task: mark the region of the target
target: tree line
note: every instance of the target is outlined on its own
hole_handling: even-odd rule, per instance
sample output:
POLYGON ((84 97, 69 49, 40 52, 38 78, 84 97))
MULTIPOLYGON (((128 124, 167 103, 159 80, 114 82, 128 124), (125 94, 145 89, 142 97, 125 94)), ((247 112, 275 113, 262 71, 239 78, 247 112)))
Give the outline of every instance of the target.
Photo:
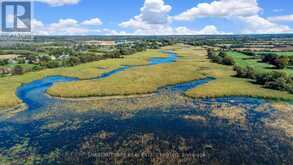
POLYGON ((228 56, 226 52, 222 51, 221 51, 218 53, 214 52, 210 49, 208 49, 208 58, 212 60, 210 61, 217 63, 227 65, 233 65, 235 64, 235 60, 230 56, 228 56))
POLYGON ((284 69, 291 65, 293 65, 293 56, 282 56, 272 53, 263 53, 262 52, 261 57, 262 62, 267 63, 268 63, 275 66, 278 69, 284 69))
POLYGON ((255 57, 255 59, 261 58, 261 62, 266 63, 273 65, 276 69, 284 69, 290 66, 293 66, 293 56, 277 55, 279 54, 269 52, 267 53, 259 53, 259 54, 254 52, 248 51, 238 51, 238 52, 246 55, 251 57, 255 57))
POLYGON ((279 71, 263 72, 257 72, 254 68, 249 66, 243 67, 235 65, 234 68, 234 69, 236 72, 236 77, 253 79, 256 83, 262 85, 267 88, 284 91, 287 91, 293 94, 293 77, 288 75, 287 73, 279 71))
MULTIPOLYGON (((293 77, 288 75, 287 73, 281 71, 261 72, 256 71, 256 69, 250 66, 241 66, 236 64, 233 58, 229 56, 223 51, 218 52, 218 53, 213 51, 210 49, 208 49, 208 58, 213 62, 226 65, 232 65, 234 70, 236 73, 236 77, 242 78, 246 78, 251 79, 255 81, 255 83, 262 85, 266 88, 284 91, 288 91, 288 92, 293 94, 293 77)), ((269 61, 275 61, 274 65, 284 67, 281 59, 284 57, 276 56, 275 55, 271 56, 264 55, 262 56, 262 60, 269 61)))
POLYGON ((101 53, 93 51, 89 51, 89 48, 82 51, 67 47, 62 48, 50 49, 46 53, 42 55, 38 54, 39 55, 33 54, 26 54, 19 58, 15 59, 16 64, 12 69, 5 66, 9 64, 8 60, 0 60, 0 75, 12 74, 13 75, 19 75, 25 73, 25 72, 36 71, 48 68, 69 67, 75 66, 80 64, 112 58, 123 58, 123 56, 134 54, 138 52, 144 51, 147 49, 158 49, 161 47, 166 46, 171 44, 171 42, 165 41, 137 41, 139 42, 128 44, 128 43, 115 46, 107 51, 101 53), (31 64, 35 66, 29 69, 24 69, 21 64, 31 64))

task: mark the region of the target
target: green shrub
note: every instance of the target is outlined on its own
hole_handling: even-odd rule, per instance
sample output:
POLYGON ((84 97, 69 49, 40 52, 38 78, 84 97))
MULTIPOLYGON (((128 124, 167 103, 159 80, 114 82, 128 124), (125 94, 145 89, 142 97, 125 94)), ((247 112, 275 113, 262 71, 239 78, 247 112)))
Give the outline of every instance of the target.
POLYGON ((235 64, 235 60, 231 57, 226 55, 226 57, 225 55, 222 61, 223 64, 226 65, 234 65, 235 64))
POLYGON ((3 59, 1 60, 0 58, 0 66, 3 66, 9 64, 8 59, 3 59))
POLYGON ((281 77, 280 77, 276 79, 271 81, 265 82, 264 86, 267 88, 279 90, 286 90, 287 86, 287 80, 285 78, 281 77))
POLYGON ((272 64, 278 56, 277 54, 271 53, 263 53, 261 54, 262 62, 267 63, 268 63, 272 64))
POLYGON ((38 71, 43 69, 44 68, 38 65, 34 65, 36 66, 33 66, 32 71, 38 71))
POLYGON ((226 55, 227 54, 223 51, 222 51, 217 55, 224 58, 226 55))
POLYGON ((52 60, 48 62, 47 67, 50 68, 56 68, 60 66, 60 63, 59 62, 55 60, 52 60))
POLYGON ((18 65, 17 64, 14 68, 14 74, 19 75, 23 74, 24 72, 24 70, 22 66, 18 65))
POLYGON ((233 65, 235 64, 235 60, 231 57, 226 54, 226 53, 222 51, 217 54, 211 50, 209 48, 208 53, 208 58, 212 60, 210 61, 220 64, 229 65, 233 65))
POLYGON ((256 53, 249 51, 243 51, 239 52, 242 53, 248 56, 256 56, 256 53))
POLYGON ((275 59, 274 63, 273 63, 276 67, 277 68, 279 69, 283 69, 287 67, 289 63, 289 58, 286 56, 282 56, 280 57, 275 59))
POLYGON ((247 78, 251 79, 255 79, 256 77, 256 72, 254 68, 249 66, 247 67, 234 66, 234 71, 236 71, 236 77, 247 78))
POLYGON ((283 69, 287 67, 289 65, 290 61, 289 57, 287 56, 278 56, 277 54, 269 53, 264 53, 266 54, 262 54, 262 62, 268 63, 273 65, 278 69, 283 69))
POLYGON ((289 56, 289 65, 293 66, 293 56, 289 56))
POLYGON ((234 71, 236 71, 236 77, 245 78, 246 78, 246 72, 247 72, 246 68, 241 67, 236 65, 235 67, 234 65, 234 71))

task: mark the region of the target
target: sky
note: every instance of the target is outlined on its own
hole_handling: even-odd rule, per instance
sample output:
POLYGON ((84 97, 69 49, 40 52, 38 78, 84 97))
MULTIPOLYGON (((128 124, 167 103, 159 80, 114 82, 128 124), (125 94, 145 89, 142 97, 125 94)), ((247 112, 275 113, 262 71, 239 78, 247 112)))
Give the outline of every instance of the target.
POLYGON ((279 33, 293 33, 293 15, 292 0, 284 0, 280 1, 274 0, 34 0, 33 7, 33 19, 32 21, 33 33, 43 35, 190 35, 213 34, 256 34, 279 33))

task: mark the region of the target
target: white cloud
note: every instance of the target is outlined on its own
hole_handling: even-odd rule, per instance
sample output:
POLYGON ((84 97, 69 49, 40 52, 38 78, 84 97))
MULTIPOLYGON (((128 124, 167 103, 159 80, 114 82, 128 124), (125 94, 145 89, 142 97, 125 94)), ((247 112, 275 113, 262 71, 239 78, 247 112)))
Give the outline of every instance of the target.
POLYGON ((35 19, 32 20, 32 28, 33 34, 40 35, 76 35, 95 34, 101 32, 101 31, 89 25, 101 25, 102 23, 101 19, 96 18, 85 20, 80 22, 76 20, 71 18, 66 18, 68 19, 61 19, 54 23, 49 24, 45 25, 40 21, 35 19))
POLYGON ((81 0, 35 0, 33 1, 45 3, 50 5, 52 6, 56 6, 71 5, 78 4, 80 1, 81 0))
POLYGON ((78 25, 78 21, 74 19, 70 19, 71 18, 67 19, 60 19, 57 23, 53 23, 49 26, 52 28, 57 29, 61 29, 69 27, 77 26, 78 25))
POLYGON ((216 26, 212 25, 208 25, 206 26, 202 29, 197 31, 196 30, 192 30, 188 28, 183 26, 179 27, 178 26, 175 30, 175 34, 182 35, 219 35, 230 34, 232 33, 227 33, 219 31, 218 30, 216 26))
POLYGON ((124 31, 118 31, 110 29, 104 29, 101 31, 99 31, 103 33, 101 34, 108 35, 132 35, 124 31))
POLYGON ((144 6, 141 9, 141 14, 136 18, 148 24, 164 24, 168 23, 168 14, 171 10, 173 8, 169 5, 166 5, 163 0, 145 0, 144 6))
MULTIPOLYGON (((128 28, 134 30, 131 34, 136 35, 178 35, 182 34, 189 35, 212 34, 230 34, 232 33, 227 33, 220 30, 214 25, 208 25, 201 29, 192 29, 182 26, 176 28, 171 26, 173 21, 190 21, 199 18, 211 17, 220 18, 224 18, 230 21, 235 21, 238 23, 243 24, 242 29, 237 30, 237 33, 289 33, 293 32, 292 28, 288 26, 279 24, 277 22, 287 22, 292 21, 293 15, 282 16, 266 18, 260 17, 262 9, 258 4, 256 0, 215 0, 209 3, 200 3, 194 7, 187 10, 178 15, 173 17, 169 15, 172 7, 164 2, 164 0, 145 0, 143 5, 140 10, 139 14, 128 20, 120 23, 119 26, 123 28, 128 28)), ((86 20, 80 22, 74 19, 60 19, 58 22, 46 25, 39 21, 35 20, 32 21, 33 30, 38 34, 52 34, 56 35, 60 34, 65 35, 73 34, 77 35, 84 34, 92 34, 121 35, 131 35, 128 32, 109 29, 104 29, 100 30, 93 27, 101 25, 104 23, 98 18, 94 18, 86 20)), ((76 4, 80 2, 80 0, 34 0, 36 1, 43 2, 55 6, 59 6, 71 4, 76 4)))
POLYGON ((175 20, 192 20, 201 17, 221 17, 242 16, 250 16, 255 15, 261 11, 261 9, 258 5, 256 1, 257 0, 217 0, 219 1, 214 1, 210 3, 201 3, 194 7, 174 17, 175 20))
POLYGON ((293 30, 288 26, 279 24, 272 22, 272 20, 287 21, 291 20, 291 16, 281 17, 266 19, 260 16, 262 9, 258 4, 256 0, 216 0, 209 3, 201 3, 194 7, 172 18, 175 20, 190 21, 199 18, 209 17, 224 18, 231 21, 235 21, 238 23, 243 23, 243 29, 239 29, 241 33, 289 33, 293 30))
POLYGON ((152 35, 159 34, 166 34, 173 31, 171 27, 169 27, 170 19, 169 15, 167 14, 171 11, 172 7, 170 5, 166 5, 163 0, 145 0, 144 5, 140 10, 140 14, 129 20, 121 23, 118 25, 123 28, 130 28, 135 30, 134 34, 150 34, 148 35, 154 34, 152 35))
POLYGON ((133 35, 188 35, 211 34, 226 34, 228 33, 221 32, 213 25, 209 25, 200 30, 192 30, 185 27, 178 27, 174 29, 171 25, 171 20, 172 22, 171 16, 169 16, 169 12, 171 11, 172 7, 166 4, 165 4, 163 0, 145 0, 144 5, 140 10, 140 14, 129 20, 122 23, 118 25, 123 28, 130 28, 134 30, 133 35))
POLYGON ((74 19, 69 18, 67 19, 61 19, 57 22, 46 25, 44 25, 41 21, 34 19, 32 21, 32 30, 33 34, 38 35, 80 35, 92 33, 96 33, 98 29, 94 29, 83 26, 78 21, 74 19))
POLYGON ((44 25, 41 21, 34 19, 31 21, 32 28, 34 29, 43 28, 44 26, 44 25))
POLYGON ((293 22, 293 14, 292 15, 288 15, 278 16, 270 17, 267 19, 273 22, 293 22))
POLYGON ((288 33, 292 32, 292 29, 288 26, 284 25, 280 25, 272 22, 268 20, 257 15, 253 16, 247 17, 239 17, 239 21, 240 20, 246 24, 246 26, 244 30, 241 32, 246 33, 258 33, 262 34, 271 33, 288 33))
POLYGON ((103 24, 101 20, 98 18, 91 18, 93 19, 86 20, 81 23, 84 25, 89 25, 98 26, 103 24))

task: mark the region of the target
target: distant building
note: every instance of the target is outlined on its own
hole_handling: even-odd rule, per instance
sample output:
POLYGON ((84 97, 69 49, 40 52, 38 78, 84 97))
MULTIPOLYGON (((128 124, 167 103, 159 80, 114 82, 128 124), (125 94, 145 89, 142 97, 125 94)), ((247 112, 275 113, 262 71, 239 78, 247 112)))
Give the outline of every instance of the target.
POLYGON ((56 57, 54 56, 50 56, 51 60, 56 60, 56 57))
POLYGON ((133 44, 134 43, 138 41, 136 41, 122 40, 117 41, 115 42, 117 46, 118 45, 129 44, 133 44))
POLYGON ((10 64, 17 64, 16 60, 12 59, 9 59, 8 62, 10 64))
POLYGON ((116 41, 104 41, 93 40, 89 41, 84 42, 88 45, 103 46, 112 46, 116 45, 115 42, 116 41))
POLYGON ((69 55, 62 54, 62 55, 58 57, 59 60, 63 60, 69 58, 71 56, 69 55))

